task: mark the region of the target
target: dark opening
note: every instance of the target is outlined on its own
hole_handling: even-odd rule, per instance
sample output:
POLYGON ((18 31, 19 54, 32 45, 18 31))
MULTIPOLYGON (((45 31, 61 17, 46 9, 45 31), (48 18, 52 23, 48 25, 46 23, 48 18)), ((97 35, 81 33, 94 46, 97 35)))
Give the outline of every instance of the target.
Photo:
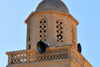
POLYGON ((46 41, 46 39, 43 40, 46 41))
POLYGON ((30 37, 29 36, 28 41, 30 41, 30 37))
POLYGON ((42 37, 42 35, 39 36, 42 37))
POLYGON ((57 36, 58 39, 62 39, 64 37, 60 34, 58 35, 57 36))
POLYGON ((58 29, 57 32, 58 33, 59 33, 58 29))
POLYGON ((56 23, 58 23, 57 21, 56 23))
POLYGON ((46 32, 46 30, 43 31, 46 32))
POLYGON ((55 27, 58 28, 58 26, 55 27))
POLYGON ((43 22, 46 23, 46 21, 43 22))
POLYGON ((59 28, 62 29, 62 27, 59 28))
POLYGON ((40 33, 42 33, 42 30, 40 30, 40 33))
POLYGON ((31 45, 29 43, 28 48, 29 49, 31 49, 31 45))
POLYGON ((42 23, 42 21, 39 22, 42 23))
POLYGON ((62 30, 61 33, 63 33, 62 30))
POLYGON ((42 28, 42 26, 39 27, 42 28))
POLYGON ((59 23, 62 24, 62 22, 59 23))
POLYGON ((46 28, 45 24, 44 27, 45 28, 46 28))

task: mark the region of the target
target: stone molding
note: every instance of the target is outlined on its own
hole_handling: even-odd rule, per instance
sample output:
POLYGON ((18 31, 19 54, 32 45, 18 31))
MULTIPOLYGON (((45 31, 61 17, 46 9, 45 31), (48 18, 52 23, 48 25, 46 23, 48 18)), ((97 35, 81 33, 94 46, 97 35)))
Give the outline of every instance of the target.
POLYGON ((50 13, 54 13, 67 16, 72 19, 72 20, 76 22, 77 26, 79 23, 71 14, 68 14, 56 11, 52 10, 53 11, 49 11, 39 12, 32 12, 25 21, 25 23, 26 25, 28 21, 33 15, 37 14, 50 13))

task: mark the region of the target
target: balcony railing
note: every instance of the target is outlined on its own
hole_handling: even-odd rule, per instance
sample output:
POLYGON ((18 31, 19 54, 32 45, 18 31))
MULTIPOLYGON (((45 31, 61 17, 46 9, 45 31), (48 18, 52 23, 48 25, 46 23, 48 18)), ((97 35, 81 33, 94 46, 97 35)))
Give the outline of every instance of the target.
POLYGON ((8 65, 11 64, 16 64, 23 63, 34 62, 45 61, 49 60, 47 61, 51 60, 62 59, 64 59, 68 57, 68 48, 63 47, 61 48, 55 48, 47 49, 45 54, 41 54, 36 50, 25 50, 21 51, 9 52, 5 53, 7 54, 9 58, 8 59, 8 65))

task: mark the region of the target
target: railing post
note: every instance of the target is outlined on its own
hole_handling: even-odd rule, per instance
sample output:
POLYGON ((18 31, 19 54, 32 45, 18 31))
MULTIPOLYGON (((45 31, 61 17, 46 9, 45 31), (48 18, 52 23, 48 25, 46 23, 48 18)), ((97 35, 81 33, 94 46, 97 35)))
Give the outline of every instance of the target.
POLYGON ((11 55, 8 55, 8 65, 12 64, 11 63, 11 55))

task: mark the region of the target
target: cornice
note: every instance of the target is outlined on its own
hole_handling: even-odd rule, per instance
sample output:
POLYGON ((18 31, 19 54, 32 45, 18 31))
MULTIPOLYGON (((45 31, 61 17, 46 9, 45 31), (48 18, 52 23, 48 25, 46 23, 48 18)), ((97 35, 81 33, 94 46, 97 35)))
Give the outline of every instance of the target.
POLYGON ((74 20, 77 25, 80 23, 70 14, 67 14, 60 12, 52 10, 53 11, 49 11, 39 12, 32 12, 25 21, 25 24, 27 24, 28 20, 34 15, 39 14, 52 13, 58 14, 62 15, 67 16, 73 20, 74 20))

